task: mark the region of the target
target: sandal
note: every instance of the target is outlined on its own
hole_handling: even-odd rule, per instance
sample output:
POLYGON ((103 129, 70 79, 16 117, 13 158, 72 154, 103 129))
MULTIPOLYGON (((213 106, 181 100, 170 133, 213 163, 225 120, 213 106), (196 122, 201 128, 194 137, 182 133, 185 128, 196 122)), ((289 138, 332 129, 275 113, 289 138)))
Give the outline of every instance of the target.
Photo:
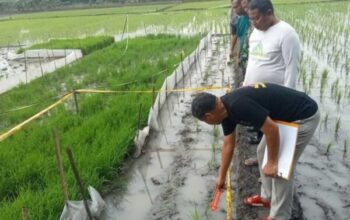
POLYGON ((258 161, 257 158, 252 157, 250 158, 249 158, 245 160, 244 161, 244 165, 249 166, 253 166, 258 165, 258 161))
POLYGON ((270 208, 270 202, 264 202, 260 196, 258 195, 253 195, 255 196, 248 197, 244 199, 244 204, 251 206, 255 206, 267 208, 270 208))

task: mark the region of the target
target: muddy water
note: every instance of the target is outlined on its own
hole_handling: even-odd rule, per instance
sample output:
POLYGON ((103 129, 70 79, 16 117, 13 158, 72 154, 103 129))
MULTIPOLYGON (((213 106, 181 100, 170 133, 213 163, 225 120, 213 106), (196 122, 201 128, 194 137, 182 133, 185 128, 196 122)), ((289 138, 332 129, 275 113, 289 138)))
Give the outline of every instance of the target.
MULTIPOLYGON (((341 68, 336 69, 328 63, 326 59, 315 55, 312 45, 304 45, 304 52, 305 56, 303 61, 306 65, 306 70, 309 78, 313 70, 315 73, 315 82, 310 86, 309 93, 311 97, 318 101, 319 107, 322 115, 320 124, 311 143, 306 149, 299 162, 296 175, 299 198, 304 211, 304 216, 308 219, 350 219, 350 159, 348 151, 344 151, 345 145, 349 145, 350 137, 349 133, 350 127, 350 116, 348 113, 350 109, 349 101, 348 78, 341 68), (329 72, 323 94, 323 98, 321 98, 321 73, 326 68, 329 72), (333 85, 338 79, 340 83, 336 87, 342 95, 338 105, 336 97, 332 96, 333 85), (340 125, 338 129, 336 127, 339 119, 340 125), (327 155, 327 149, 330 145, 329 153, 327 155)), ((300 82, 298 86, 299 90, 304 90, 305 86, 300 82)))
MULTIPOLYGON (((25 84, 49 72, 51 72, 60 67, 68 63, 68 61, 64 61, 60 60, 63 56, 56 57, 51 56, 44 58, 19 58, 13 59, 16 55, 16 51, 20 48, 16 47, 11 47, 9 48, 0 48, 0 94, 5 92, 21 84, 25 84)), ((80 52, 79 53, 78 58, 81 57, 80 52)))
MULTIPOLYGON (((129 184, 124 194, 110 194, 105 198, 108 204, 107 209, 102 219, 196 219, 197 215, 201 219, 226 219, 225 197, 221 198, 219 210, 214 213, 208 210, 214 186, 219 159, 219 150, 221 143, 221 128, 207 125, 194 119, 190 114, 190 109, 193 92, 172 94, 168 98, 168 104, 164 105, 161 116, 157 121, 164 131, 152 133, 149 142, 145 148, 146 153, 136 160, 129 170, 129 184)), ((190 71, 191 80, 186 79, 185 87, 217 86, 226 86, 233 81, 232 77, 233 73, 232 67, 226 64, 228 42, 221 37, 214 37, 210 50, 201 52, 202 78, 194 65, 190 71)), ((222 95, 226 91, 216 91, 215 94, 222 95)))

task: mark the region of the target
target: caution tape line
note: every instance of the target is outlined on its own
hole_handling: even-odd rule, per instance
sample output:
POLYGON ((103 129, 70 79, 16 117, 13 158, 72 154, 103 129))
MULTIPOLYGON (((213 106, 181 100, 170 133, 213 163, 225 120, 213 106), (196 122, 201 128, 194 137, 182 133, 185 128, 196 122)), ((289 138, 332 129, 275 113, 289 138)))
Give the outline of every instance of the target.
MULTIPOLYGON (((168 93, 173 92, 182 92, 197 91, 201 91, 220 90, 229 90, 232 88, 226 87, 204 87, 202 88, 193 88, 181 89, 161 90, 101 90, 81 89, 76 90, 73 92, 80 93, 126 93, 124 94, 131 93, 149 93, 164 92, 168 93)), ((0 115, 21 110, 35 106, 40 104, 43 102, 39 102, 28 105, 14 108, 0 113, 0 115)), ((60 98, 58 96, 50 98, 51 99, 60 98)))
POLYGON ((226 206, 227 220, 232 220, 232 199, 231 182, 231 168, 230 166, 227 172, 226 179, 226 206))
MULTIPOLYGON (((22 129, 22 127, 43 115, 53 108, 62 103, 69 98, 75 94, 73 93, 150 93, 157 92, 154 90, 128 90, 130 91, 124 90, 99 90, 83 89, 79 89, 65 95, 60 99, 56 102, 38 113, 28 119, 17 125, 8 131, 0 135, 0 142, 4 140, 18 131, 22 129)), ((178 92, 199 91, 203 91, 232 89, 228 87, 202 87, 200 88, 187 88, 181 89, 161 90, 157 90, 158 93, 159 92, 178 92)))
MULTIPOLYGON (((38 105, 43 103, 44 99, 43 101, 38 101, 38 102, 27 105, 14 108, 6 111, 0 112, 0 116, 1 115, 9 113, 18 111, 28 108, 38 105)), ((56 96, 54 97, 50 97, 45 100, 45 101, 48 100, 61 98, 63 96, 56 96)))
POLYGON ((201 87, 197 88, 185 88, 177 89, 157 90, 97 90, 85 89, 81 89, 75 90, 75 92, 80 93, 156 93, 161 92, 165 93, 178 92, 185 92, 204 91, 223 90, 230 90, 233 88, 227 87, 201 87))
POLYGON ((4 140, 18 131, 22 129, 22 127, 29 123, 38 118, 53 108, 62 103, 73 95, 73 93, 69 93, 69 94, 64 95, 61 99, 56 102, 38 113, 26 120, 14 127, 0 136, 0 142, 4 140))

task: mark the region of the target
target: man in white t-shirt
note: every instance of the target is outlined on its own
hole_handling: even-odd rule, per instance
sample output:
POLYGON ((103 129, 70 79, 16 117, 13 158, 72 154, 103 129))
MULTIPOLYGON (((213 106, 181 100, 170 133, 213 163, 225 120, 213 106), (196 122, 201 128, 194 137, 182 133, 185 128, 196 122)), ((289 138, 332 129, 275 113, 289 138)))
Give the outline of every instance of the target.
MULTIPOLYGON (((273 6, 270 0, 251 0, 248 6, 248 14, 254 29, 249 39, 249 53, 246 73, 243 85, 247 85, 259 82, 279 84, 294 89, 296 86, 299 68, 300 44, 298 36, 296 32, 290 25, 283 21, 278 20, 274 15, 274 11, 273 6)), ((265 137, 263 137, 257 149, 257 156, 262 184, 260 196, 253 196, 246 198, 245 203, 248 205, 263 205, 271 202, 270 216, 264 219, 284 220, 288 220, 291 214, 291 207, 293 195, 293 178, 288 181, 266 177, 262 172, 262 162, 264 153, 266 146, 265 137)))
POLYGON ((278 20, 274 15, 273 7, 270 0, 253 0, 250 2, 248 12, 250 20, 255 28, 250 36, 249 43, 249 55, 246 73, 244 81, 244 85, 258 82, 273 83, 286 86, 295 89, 297 80, 299 68, 300 44, 298 36, 295 30, 290 25, 283 21, 278 20))

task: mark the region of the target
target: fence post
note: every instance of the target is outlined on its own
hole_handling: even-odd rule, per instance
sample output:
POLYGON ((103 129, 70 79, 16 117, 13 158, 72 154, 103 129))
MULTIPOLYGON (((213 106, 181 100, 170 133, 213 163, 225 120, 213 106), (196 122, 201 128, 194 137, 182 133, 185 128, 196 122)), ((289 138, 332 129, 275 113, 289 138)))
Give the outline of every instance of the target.
POLYGON ((25 220, 29 220, 28 209, 27 207, 22 207, 22 219, 25 220))
POLYGON ((43 77, 43 69, 41 59, 39 51, 38 53, 38 57, 41 71, 41 77, 43 77))
POLYGON ((184 96, 185 83, 185 76, 183 64, 183 55, 181 52, 181 63, 182 75, 183 89, 183 98, 185 95, 184 96))
POLYGON ((68 194, 67 185, 65 181, 63 167, 62 159, 61 154, 61 149, 60 144, 58 131, 56 129, 52 131, 54 141, 55 145, 56 154, 57 164, 60 180, 61 188, 64 196, 65 204, 68 200, 68 194))
POLYGON ((69 160, 74 174, 75 178, 77 182, 80 193, 83 199, 84 205, 89 219, 92 220, 93 220, 93 218, 90 211, 87 201, 87 200, 84 194, 84 189, 83 184, 80 177, 79 173, 74 160, 72 152, 70 147, 67 147, 66 151, 68 155, 69 160))
POLYGON ((79 108, 77 94, 76 90, 73 91, 74 103, 75 101, 76 114, 79 114, 79 108))

